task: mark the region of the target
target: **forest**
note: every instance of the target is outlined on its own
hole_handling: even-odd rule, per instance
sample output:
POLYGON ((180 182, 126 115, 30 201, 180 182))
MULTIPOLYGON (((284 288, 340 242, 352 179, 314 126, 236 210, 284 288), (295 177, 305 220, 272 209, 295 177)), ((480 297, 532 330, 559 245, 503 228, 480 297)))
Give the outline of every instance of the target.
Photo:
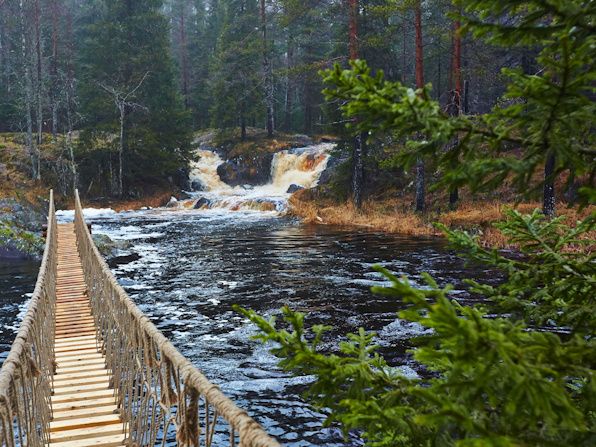
MULTIPOLYGON (((338 197, 347 197, 354 176, 354 202, 360 206, 363 196, 407 187, 412 175, 416 178, 415 210, 425 208, 425 184, 432 184, 441 170, 428 159, 425 178, 422 163, 417 168, 418 174, 407 174, 394 159, 403 143, 387 135, 372 135, 361 150, 355 152, 336 100, 327 101, 322 92, 324 85, 319 72, 339 64, 345 67, 350 59, 365 59, 374 70, 382 70, 387 81, 398 81, 413 88, 429 85, 429 95, 446 114, 475 116, 490 111, 505 91, 507 81, 501 71, 504 67, 532 74, 540 71, 539 45, 502 46, 459 31, 461 24, 454 14, 462 7, 447 0, 431 0, 423 2, 375 0, 355 2, 328 0, 307 1, 191 0, 79 1, 75 0, 19 0, 0 3, 0 132, 16 133, 28 152, 31 178, 49 181, 65 193, 77 186, 87 197, 140 197, 168 178, 180 184, 190 153, 194 132, 206 129, 237 129, 239 139, 246 138, 248 127, 265 129, 269 138, 282 138, 282 133, 329 134, 339 137, 344 154, 354 162, 356 174, 340 177, 338 197)), ((573 199, 578 184, 573 175, 565 194, 573 199)), ((458 198, 455 189, 448 200, 452 207, 458 198)))
MULTIPOLYGON (((111 266, 137 300, 170 323, 171 290, 197 287, 183 298, 209 317, 189 322, 195 329, 231 313, 214 333, 225 338, 220 327, 254 325, 224 349, 252 340, 248 352, 262 343, 275 360, 274 381, 284 374, 302 380, 301 397, 325 419, 324 428, 338 427, 346 446, 592 446, 596 440, 595 324, 596 294, 596 150, 594 126, 596 113, 596 2, 583 0, 0 0, 0 197, 42 195, 52 186, 65 206, 77 188, 86 204, 114 207, 99 226, 124 244, 111 251, 136 274, 111 266), (162 281, 163 304, 147 293, 143 282, 162 281), (413 332, 404 338, 382 339, 390 323, 413 332), (281 180, 291 171, 311 186, 281 180), (153 207, 172 214, 146 217, 153 207), (190 278, 176 270, 178 263, 195 275, 190 278), (222 307, 207 309, 197 296, 222 307), (181 228, 167 234, 172 220, 181 228), (414 364, 415 375, 403 372, 414 364)), ((250 361, 243 357, 235 373, 271 378, 250 361)), ((214 337, 200 347, 218 363, 225 351, 209 352, 221 339, 214 337)), ((280 428, 285 440, 326 445, 325 440, 312 443, 280 428)), ((277 429, 277 414, 262 418, 277 429)))

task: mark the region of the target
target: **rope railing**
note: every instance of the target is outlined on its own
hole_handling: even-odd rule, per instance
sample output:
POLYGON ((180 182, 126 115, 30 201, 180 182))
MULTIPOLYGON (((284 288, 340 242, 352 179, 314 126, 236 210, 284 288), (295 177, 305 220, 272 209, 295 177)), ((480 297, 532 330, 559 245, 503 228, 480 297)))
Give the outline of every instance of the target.
POLYGON ((51 412, 50 399, 52 386, 51 382, 54 372, 54 330, 56 269, 57 263, 57 228, 53 196, 53 191, 50 193, 47 234, 44 252, 35 288, 28 309, 19 329, 10 351, 0 370, 0 436, 1 446, 41 447, 49 444, 49 424, 52 416, 51 412))
POLYGON ((111 374, 118 406, 127 431, 125 444, 131 446, 142 446, 173 445, 199 447, 225 446, 236 447, 280 447, 279 443, 267 434, 262 427, 228 398, 179 352, 167 338, 160 332, 134 303, 118 283, 95 245, 85 222, 79 197, 76 191, 75 198, 75 231, 90 301, 98 331, 97 338, 106 357, 106 364, 111 374))

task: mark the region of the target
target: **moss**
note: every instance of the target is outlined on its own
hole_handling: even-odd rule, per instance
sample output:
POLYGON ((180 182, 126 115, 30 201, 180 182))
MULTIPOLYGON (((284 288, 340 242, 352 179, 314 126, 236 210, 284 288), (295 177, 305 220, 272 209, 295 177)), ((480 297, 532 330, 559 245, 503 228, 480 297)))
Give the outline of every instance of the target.
POLYGON ((14 223, 6 220, 0 220, 0 247, 10 247, 30 256, 37 256, 42 255, 45 243, 43 238, 36 234, 21 228, 14 223))

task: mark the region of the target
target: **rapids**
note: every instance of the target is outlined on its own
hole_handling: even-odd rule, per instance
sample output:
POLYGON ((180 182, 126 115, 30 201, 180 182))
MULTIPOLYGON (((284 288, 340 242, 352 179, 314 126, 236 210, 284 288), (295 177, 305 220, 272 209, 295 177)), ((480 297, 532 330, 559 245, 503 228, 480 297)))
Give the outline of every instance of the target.
POLYGON ((201 186, 202 192, 192 192, 193 198, 182 202, 180 206, 184 208, 191 208, 195 206, 200 198, 207 199, 207 204, 202 208, 218 208, 236 211, 241 210, 284 211, 290 196, 288 189, 293 185, 303 188, 311 188, 317 185, 320 176, 327 166, 330 151, 336 146, 331 143, 323 143, 311 146, 283 151, 275 153, 271 165, 270 182, 264 185, 255 186, 247 185, 232 187, 222 181, 217 172, 217 168, 223 161, 217 153, 207 150, 197 150, 198 161, 191 161, 190 182, 201 186))

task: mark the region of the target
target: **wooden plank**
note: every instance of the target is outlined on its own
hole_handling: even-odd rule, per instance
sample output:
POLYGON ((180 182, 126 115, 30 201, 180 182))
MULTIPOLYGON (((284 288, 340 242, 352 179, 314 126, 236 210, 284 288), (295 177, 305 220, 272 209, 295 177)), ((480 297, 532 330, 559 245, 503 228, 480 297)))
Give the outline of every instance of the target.
POLYGON ((114 390, 96 390, 92 391, 56 396, 52 396, 51 399, 52 404, 67 403, 71 403, 79 401, 92 400, 99 398, 106 398, 110 397, 114 400, 114 390))
POLYGON ((103 380, 111 378, 109 374, 105 369, 102 370, 97 370, 83 371, 76 373, 59 374, 55 374, 53 381, 56 386, 63 383, 77 383, 80 381, 84 381, 103 380))
POLYGON ((124 433, 123 424, 119 421, 108 425, 70 430, 66 430, 50 433, 50 442, 53 443, 87 439, 88 438, 95 438, 101 436, 103 437, 108 436, 122 434, 122 438, 124 433))
POLYGON ((55 442, 51 442, 51 447, 116 447, 124 445, 124 434, 118 435, 108 436, 86 439, 83 441, 55 442))
POLYGON ((50 422, 50 432, 56 432, 66 430, 71 430, 89 427, 93 427, 106 425, 110 425, 121 422, 120 416, 112 413, 113 414, 82 417, 75 419, 50 422))
POLYGON ((55 414, 59 413, 63 411, 70 411, 93 408, 95 407, 107 405, 115 403, 115 399, 113 395, 108 397, 104 397, 85 400, 65 402, 52 402, 52 409, 55 414))
POLYGON ((74 410, 54 411, 53 416, 53 421, 64 421, 75 418, 81 418, 90 416, 95 415, 99 416, 102 415, 119 414, 119 410, 115 404, 108 404, 106 405, 101 405, 95 406, 91 408, 86 408, 74 410))
POLYGON ((105 360, 101 357, 87 360, 63 361, 57 360, 57 367, 65 369, 66 368, 78 367, 81 368, 88 366, 105 365, 105 360))
POLYGON ((102 382, 91 384, 87 384, 85 383, 76 385, 72 384, 68 386, 55 386, 54 391, 54 396, 69 395, 69 394, 87 392, 109 390, 109 380, 105 380, 102 382))

